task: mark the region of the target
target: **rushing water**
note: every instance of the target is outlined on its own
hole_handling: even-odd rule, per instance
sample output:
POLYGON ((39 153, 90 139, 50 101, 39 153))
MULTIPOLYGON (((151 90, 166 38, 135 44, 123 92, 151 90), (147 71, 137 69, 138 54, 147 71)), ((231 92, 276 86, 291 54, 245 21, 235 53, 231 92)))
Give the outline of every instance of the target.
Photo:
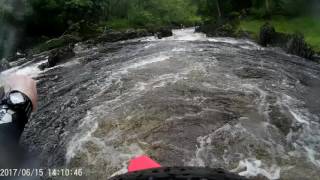
POLYGON ((207 38, 202 34, 193 33, 193 29, 174 30, 174 36, 160 40, 150 37, 120 42, 94 45, 85 43, 77 44, 75 48, 77 56, 66 64, 41 72, 35 67, 46 58, 46 53, 35 57, 31 64, 4 72, 5 75, 14 72, 30 74, 37 78, 40 97, 40 107, 29 123, 22 142, 33 152, 37 153, 43 167, 83 167, 91 178, 100 179, 124 172, 129 159, 137 155, 146 154, 152 157, 165 166, 199 166, 222 167, 248 177, 264 176, 270 179, 320 179, 320 65, 294 56, 288 55, 280 51, 261 47, 251 41, 228 38, 207 38))

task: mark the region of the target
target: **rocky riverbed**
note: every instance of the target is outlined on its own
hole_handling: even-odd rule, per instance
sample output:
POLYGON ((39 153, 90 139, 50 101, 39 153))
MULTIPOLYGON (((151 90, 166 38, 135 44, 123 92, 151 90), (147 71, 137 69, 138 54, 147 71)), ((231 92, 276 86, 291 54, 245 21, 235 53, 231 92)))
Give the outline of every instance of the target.
POLYGON ((150 37, 110 43, 101 42, 97 44, 79 43, 74 46, 75 56, 64 63, 42 71, 37 67, 48 59, 48 52, 34 56, 29 63, 3 72, 2 77, 14 72, 31 75, 37 79, 39 92, 39 108, 30 121, 22 138, 22 144, 31 152, 37 156, 42 167, 82 167, 90 179, 102 179, 125 171, 128 160, 136 155, 147 154, 165 166, 200 166, 221 167, 251 178, 296 180, 301 179, 317 180, 320 174, 320 64, 290 55, 276 49, 264 48, 248 40, 228 38, 206 38, 202 33, 193 33, 193 28, 175 31, 173 36, 161 39, 150 37))

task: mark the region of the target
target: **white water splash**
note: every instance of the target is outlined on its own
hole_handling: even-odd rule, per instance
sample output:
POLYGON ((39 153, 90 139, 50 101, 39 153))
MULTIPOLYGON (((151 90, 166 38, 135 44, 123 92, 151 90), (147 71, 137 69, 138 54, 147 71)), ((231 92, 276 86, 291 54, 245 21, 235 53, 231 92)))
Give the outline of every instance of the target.
MULTIPOLYGON (((184 29, 180 29, 172 30, 173 34, 173 36, 168 37, 160 39, 158 39, 154 36, 139 38, 133 41, 151 42, 162 41, 204 41, 222 43, 226 43, 234 45, 238 45, 240 48, 250 50, 261 50, 265 49, 256 43, 250 40, 244 39, 239 39, 227 37, 212 37, 208 38, 204 33, 197 33, 195 32, 195 28, 186 28, 184 29)), ((155 45, 148 45, 144 48, 148 48, 153 46, 155 45)))
POLYGON ((68 164, 71 160, 79 151, 80 153, 83 148, 83 145, 92 139, 92 134, 96 131, 98 127, 98 123, 95 119, 95 117, 96 117, 94 113, 89 111, 88 113, 87 111, 87 115, 82 121, 82 122, 79 126, 80 132, 75 135, 70 142, 67 148, 68 150, 66 154, 66 158, 68 164))
POLYGON ((259 175, 261 175, 271 180, 275 180, 280 179, 280 173, 281 169, 280 167, 276 165, 271 165, 273 166, 269 167, 264 166, 261 160, 258 160, 254 158, 250 159, 245 159, 239 162, 239 164, 237 168, 231 171, 235 172, 239 172, 238 174, 242 176, 249 177, 247 178, 255 177, 259 175))
POLYGON ((136 69, 150 64, 159 62, 167 60, 171 57, 160 53, 159 55, 152 58, 146 58, 145 60, 139 61, 135 63, 123 68, 121 71, 123 73, 128 73, 128 70, 132 69, 136 69))
POLYGON ((27 66, 23 65, 12 68, 5 71, 1 72, 1 76, 7 76, 15 74, 21 75, 25 75, 35 78, 33 77, 37 77, 42 71, 37 67, 40 65, 46 62, 48 60, 44 60, 37 63, 34 63, 27 66))

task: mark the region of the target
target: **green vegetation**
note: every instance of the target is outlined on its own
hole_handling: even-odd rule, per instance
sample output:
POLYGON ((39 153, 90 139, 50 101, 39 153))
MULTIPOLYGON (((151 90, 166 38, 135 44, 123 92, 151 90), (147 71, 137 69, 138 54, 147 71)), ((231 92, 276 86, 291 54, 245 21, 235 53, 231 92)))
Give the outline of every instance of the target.
POLYGON ((206 22, 207 25, 203 26, 200 30, 214 36, 226 35, 239 37, 244 32, 249 32, 249 34, 254 34, 256 39, 259 35, 260 27, 267 22, 271 23, 275 28, 277 32, 291 34, 303 34, 307 43, 316 51, 320 53, 320 23, 319 19, 320 15, 320 2, 316 0, 237 0, 213 0, 209 2, 204 0, 198 2, 199 12, 201 12, 203 17, 210 21, 210 23, 206 22), (232 26, 232 31, 227 31, 219 27, 232 26))
MULTIPOLYGON (((150 27, 166 25, 174 25, 187 24, 192 25, 200 19, 195 16, 197 8, 190 0, 106 0, 28 0, 34 12, 26 16, 26 29, 29 34, 36 35, 40 34, 49 35, 58 35, 64 32, 69 27, 76 23, 83 21, 89 24, 91 23, 98 24, 102 29, 103 27, 119 29, 133 27, 150 27)), ((80 28, 84 28, 82 25, 80 28)))
MULTIPOLYGON (((320 28, 320 21, 317 19, 312 17, 308 17, 304 16, 306 17, 285 18, 287 17, 276 17, 269 20, 270 23, 275 26, 276 30, 279 32, 287 33, 291 33, 300 32, 304 34, 306 40, 316 51, 320 52, 320 34, 319 36, 320 28)), ((253 32, 258 35, 260 28, 265 22, 265 20, 261 19, 248 19, 241 20, 240 29, 246 31, 253 32)))

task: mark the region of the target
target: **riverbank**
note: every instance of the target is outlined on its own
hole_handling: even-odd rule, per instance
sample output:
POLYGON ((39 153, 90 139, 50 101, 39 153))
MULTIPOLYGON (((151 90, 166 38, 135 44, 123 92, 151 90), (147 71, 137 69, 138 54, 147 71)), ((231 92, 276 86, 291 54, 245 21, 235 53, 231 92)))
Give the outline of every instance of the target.
POLYGON ((246 18, 239 17, 228 18, 217 20, 210 20, 197 27, 196 31, 204 33, 210 37, 223 37, 246 38, 255 41, 265 47, 277 47, 282 48, 285 52, 318 62, 320 62, 319 54, 320 44, 320 37, 316 34, 320 29, 320 23, 314 21, 315 19, 307 17, 302 17, 291 19, 282 17, 276 17, 271 20, 246 18))
MULTIPOLYGON (((282 17, 278 17, 272 18, 272 19, 268 21, 275 27, 276 31, 283 33, 289 33, 291 34, 296 32, 300 32, 304 34, 306 42, 311 45, 312 48, 319 54, 320 54, 320 38, 319 34, 320 30, 320 24, 319 19, 318 19, 314 17, 308 17, 304 16, 306 17, 286 18, 282 17)), ((256 40, 258 38, 260 30, 260 27, 267 21, 259 19, 245 18, 247 19, 241 20, 239 27, 240 30, 245 31, 252 32, 255 36, 256 40)))
POLYGON ((39 43, 24 50, 24 53, 18 53, 6 59, 0 60, 0 72, 15 66, 20 65, 24 63, 34 55, 47 51, 50 51, 48 61, 47 63, 43 64, 38 68, 43 69, 52 67, 65 60, 70 58, 74 56, 73 48, 76 43, 83 42, 89 42, 93 44, 101 43, 106 42, 114 42, 127 40, 137 38, 149 36, 154 36, 160 39, 174 35, 171 30, 178 27, 172 26, 163 26, 161 27, 157 27, 145 29, 132 29, 132 28, 112 30, 113 29, 107 29, 100 33, 91 34, 90 36, 82 36, 77 32, 71 32, 62 36, 45 41, 39 43))

